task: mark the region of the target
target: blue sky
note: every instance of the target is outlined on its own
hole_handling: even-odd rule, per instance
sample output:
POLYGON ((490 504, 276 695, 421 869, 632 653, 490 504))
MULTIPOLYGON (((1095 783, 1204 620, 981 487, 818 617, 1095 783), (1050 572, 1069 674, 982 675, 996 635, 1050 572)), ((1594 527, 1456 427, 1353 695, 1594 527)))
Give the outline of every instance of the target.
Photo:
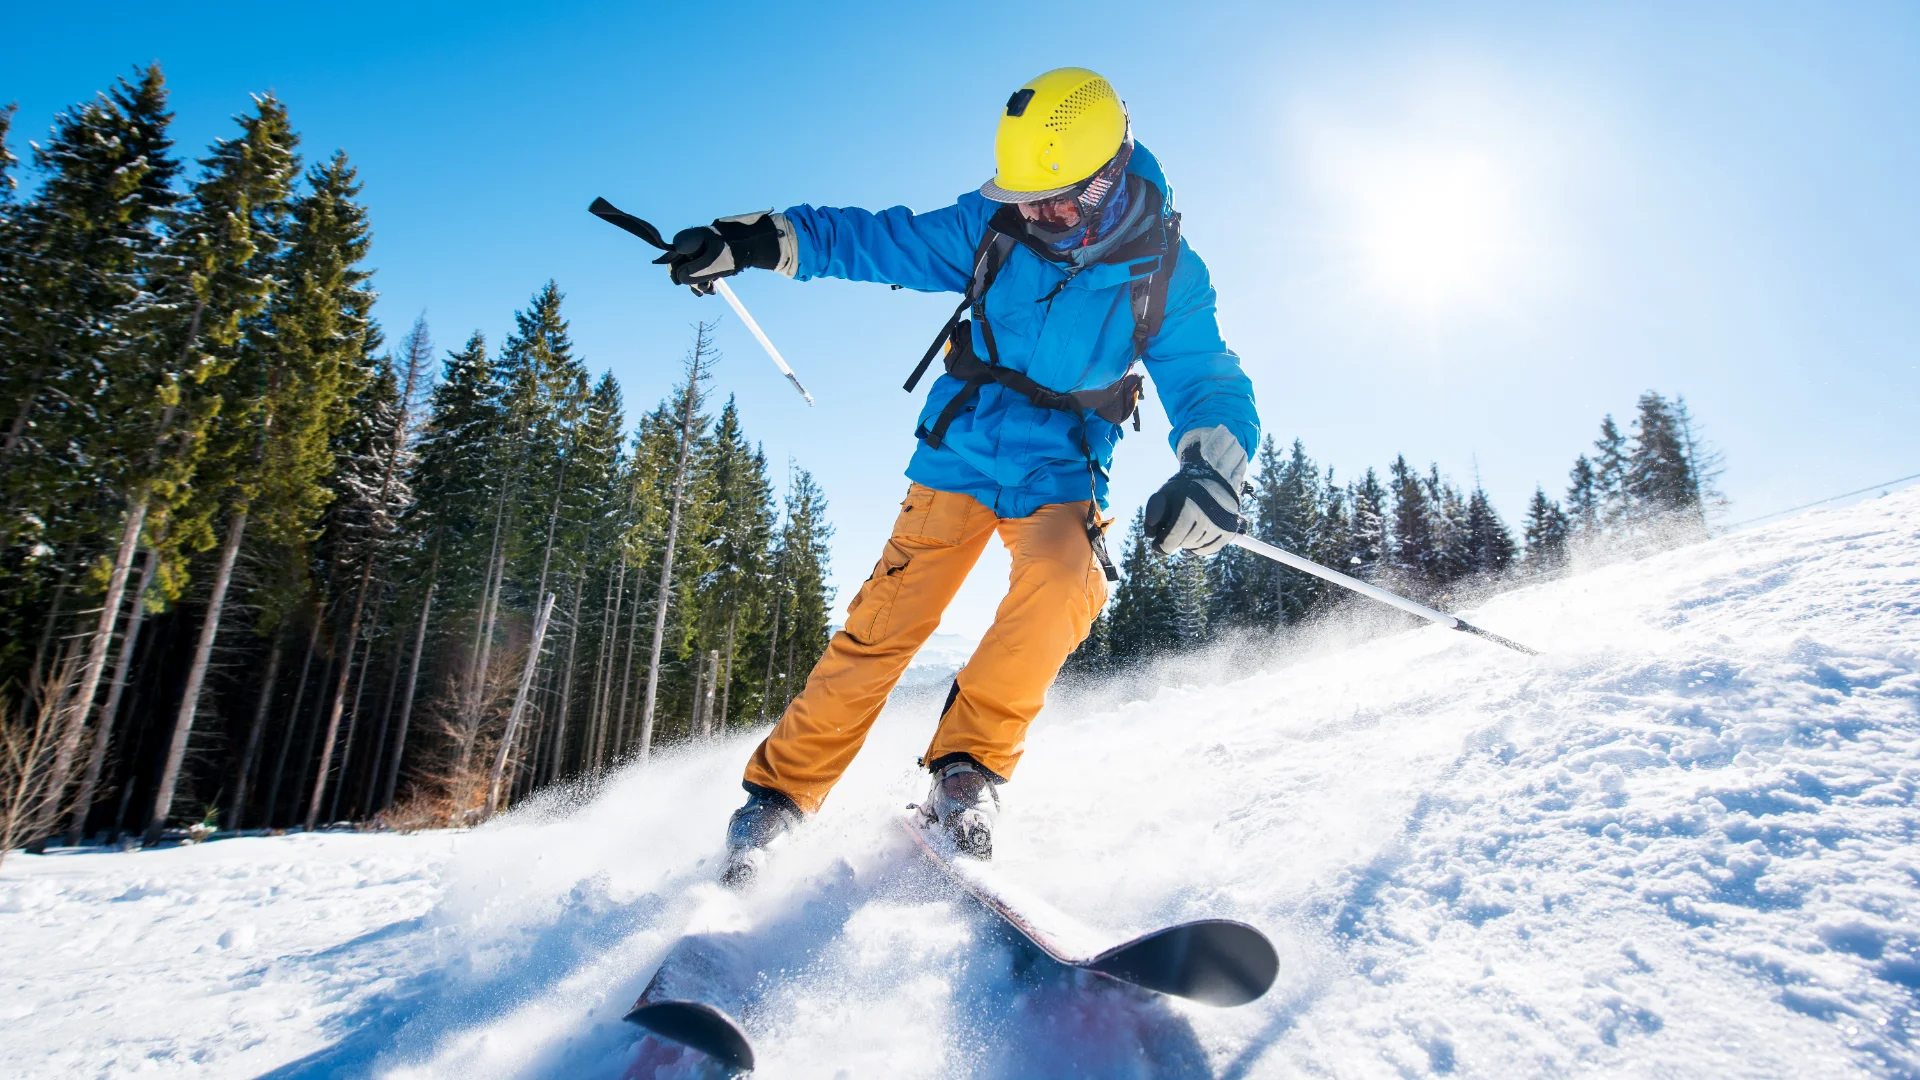
MULTIPOLYGON (((0 44, 0 101, 17 99, 16 153, 66 105, 85 99, 133 64, 161 60, 172 83, 180 149, 196 157, 258 90, 286 99, 310 160, 344 147, 360 167, 374 224, 381 320, 395 336, 423 309, 443 347, 480 328, 496 343, 542 281, 560 282, 581 355, 622 380, 632 414, 667 392, 695 320, 722 315, 722 303, 669 287, 643 247, 584 213, 597 194, 670 230, 726 214, 796 203, 937 208, 988 176, 996 109, 1019 83, 1053 65, 1089 65, 1112 79, 1174 183, 1188 239, 1212 267, 1225 335, 1252 375, 1266 429, 1350 475, 1402 452, 1470 484, 1476 473, 1512 524, 1537 482, 1556 495, 1603 413, 1627 414, 1643 389, 1683 394, 1726 459, 1731 521, 1920 470, 1920 124, 1920 9, 1909 5, 1153 5, 1112 2, 1040 18, 1023 6, 573 4, 193 5, 193 19, 154 5, 16 5, 0 44)), ((916 404, 898 386, 951 302, 876 286, 753 276, 737 289, 817 398, 809 411, 729 316, 720 379, 777 465, 790 455, 815 473, 831 498, 842 603, 870 569, 903 488, 916 404)), ((1129 517, 1172 468, 1164 419, 1149 402, 1147 431, 1124 442, 1116 462, 1115 513, 1129 517)), ((1004 559, 991 552, 949 617, 949 630, 978 634, 1003 588, 1004 559)))

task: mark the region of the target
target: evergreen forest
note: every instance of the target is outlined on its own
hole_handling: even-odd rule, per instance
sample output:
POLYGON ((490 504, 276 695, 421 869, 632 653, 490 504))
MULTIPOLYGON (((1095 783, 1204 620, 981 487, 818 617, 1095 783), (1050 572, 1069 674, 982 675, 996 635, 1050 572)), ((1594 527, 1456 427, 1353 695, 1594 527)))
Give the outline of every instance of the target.
POLYGON ((0 112, 0 371, 8 410, 0 426, 0 849, 110 837, 378 820, 397 827, 477 821, 550 784, 587 780, 669 744, 776 717, 828 639, 828 502, 807 471, 788 463, 776 478, 732 401, 714 396, 712 325, 690 326, 681 379, 667 398, 633 418, 612 375, 594 376, 571 342, 559 287, 539 286, 499 343, 475 333, 450 350, 436 346, 424 317, 393 341, 371 317, 376 294, 366 263, 372 234, 354 167, 343 152, 304 162, 288 109, 271 95, 255 97, 230 134, 189 165, 174 153, 164 77, 156 65, 60 115, 31 150, 31 191, 6 143, 13 110, 0 112))
MULTIPOLYGON (((1706 538, 1708 512, 1718 504, 1719 457, 1701 438, 1684 400, 1649 391, 1639 398, 1631 437, 1608 415, 1590 454, 1577 456, 1562 500, 1536 487, 1517 539, 1478 483, 1466 493, 1431 464, 1424 473, 1397 455, 1383 477, 1372 467, 1347 483, 1311 459, 1298 439, 1285 450, 1269 435, 1258 449, 1242 507, 1251 534, 1329 567, 1443 610, 1505 587, 1562 574, 1571 563, 1626 557, 1706 538)), ((1274 632, 1309 621, 1342 604, 1368 602, 1337 586, 1231 545, 1212 558, 1161 555, 1149 543, 1141 510, 1119 546, 1122 581, 1065 670, 1071 675, 1098 675, 1248 631, 1274 632)))

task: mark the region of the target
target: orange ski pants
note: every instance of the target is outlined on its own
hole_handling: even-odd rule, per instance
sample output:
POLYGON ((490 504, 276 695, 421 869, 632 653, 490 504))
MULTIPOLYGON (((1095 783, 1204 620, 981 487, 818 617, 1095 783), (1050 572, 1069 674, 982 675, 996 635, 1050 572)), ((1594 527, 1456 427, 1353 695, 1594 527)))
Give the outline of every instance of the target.
POLYGON ((1026 518, 1002 518, 972 497, 912 484, 880 560, 848 608, 845 628, 834 634, 803 689, 753 755, 744 774, 747 782, 783 792, 808 814, 816 812, 858 752, 892 689, 936 626, 995 531, 1011 554, 1010 586, 991 627, 961 672, 923 762, 963 752, 1003 779, 1010 778, 1023 751, 1026 731, 1065 659, 1084 638, 1107 597, 1107 584, 1085 533, 1087 502, 1048 504, 1026 518))

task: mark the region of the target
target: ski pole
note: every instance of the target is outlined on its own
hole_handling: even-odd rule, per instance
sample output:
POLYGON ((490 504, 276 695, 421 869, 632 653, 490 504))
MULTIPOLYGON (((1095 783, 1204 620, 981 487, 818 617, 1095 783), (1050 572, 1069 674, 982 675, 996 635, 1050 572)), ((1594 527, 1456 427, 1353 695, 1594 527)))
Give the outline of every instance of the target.
MULTIPOLYGON (((813 399, 767 336, 723 279, 715 278, 711 283, 749 330, 776 366, 807 402, 810 407, 814 405, 813 399)), ((663 239, 656 227, 643 220, 621 211, 603 198, 597 197, 589 207, 589 212, 663 251, 672 252, 672 246, 663 239)))
POLYGON ((769 357, 811 407, 815 404, 810 394, 799 381, 796 375, 723 278, 715 278, 712 283, 716 290, 726 301, 752 334, 769 357))
POLYGON ((1229 541, 1251 552, 1343 587, 1432 622, 1477 636, 1528 655, 1539 655, 1538 651, 1497 634, 1478 627, 1459 618, 1431 608, 1333 570, 1279 547, 1255 538, 1242 531, 1234 534, 1229 541))

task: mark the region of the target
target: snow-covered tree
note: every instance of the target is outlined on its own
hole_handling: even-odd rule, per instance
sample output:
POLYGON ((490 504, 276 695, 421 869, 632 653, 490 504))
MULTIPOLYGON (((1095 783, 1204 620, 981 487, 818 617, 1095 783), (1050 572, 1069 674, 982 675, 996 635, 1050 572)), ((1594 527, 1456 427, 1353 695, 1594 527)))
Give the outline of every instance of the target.
POLYGON ((1565 563, 1570 532, 1570 522, 1560 505, 1547 497, 1542 488, 1536 487, 1524 524, 1525 565, 1529 574, 1540 577, 1557 573, 1565 563))

